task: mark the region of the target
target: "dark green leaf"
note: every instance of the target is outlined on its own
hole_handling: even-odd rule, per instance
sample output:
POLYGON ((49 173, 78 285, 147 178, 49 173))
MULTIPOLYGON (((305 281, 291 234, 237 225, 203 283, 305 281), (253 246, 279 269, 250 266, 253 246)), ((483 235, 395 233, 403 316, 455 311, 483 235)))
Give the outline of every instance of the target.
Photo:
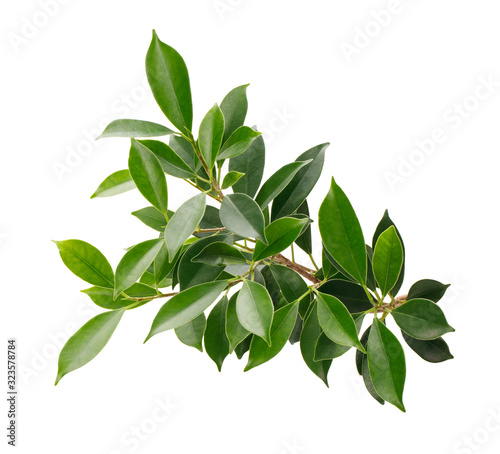
POLYGON ((156 137, 174 134, 174 131, 162 125, 147 121, 128 119, 118 119, 113 121, 108 125, 100 136, 95 139, 98 139, 110 137, 125 137, 129 138, 146 137, 156 137))
POLYGON ((115 172, 107 177, 99 186, 93 194, 92 193, 91 199, 97 197, 107 197, 117 195, 131 190, 137 188, 133 180, 128 169, 115 172))
POLYGON ((223 143, 225 142, 235 130, 242 126, 243 126, 247 112, 248 104, 246 92, 248 84, 239 86, 230 91, 225 97, 221 103, 220 108, 223 114, 225 122, 223 143))
POLYGON ((224 359, 229 355, 229 342, 226 333, 226 312, 228 304, 228 300, 225 295, 214 307, 208 317, 207 322, 207 326, 204 338, 205 349, 210 358, 215 362, 220 373, 224 359))
POLYGON ((362 287, 358 284, 343 280, 337 279, 332 279, 320 286, 318 290, 323 293, 334 296, 340 300, 347 308, 351 314, 356 313, 363 312, 372 308, 373 306, 362 287))
MULTIPOLYGON (((356 367, 359 375, 362 375, 362 364, 363 358, 367 355, 363 353, 359 350, 356 350, 356 354, 355 358, 356 362, 356 367)), ((360 341, 364 348, 366 349, 370 331, 371 327, 371 324, 365 331, 361 337, 360 341)))
POLYGON ((386 402, 380 397, 374 387, 372 379, 370 375, 368 360, 367 355, 363 355, 362 360, 362 375, 365 386, 368 391, 373 398, 383 406, 386 402))
POLYGON ((386 296, 396 283, 399 277, 403 262, 403 250, 401 242, 394 226, 391 226, 379 236, 373 254, 373 271, 379 287, 382 293, 382 297, 386 296))
POLYGON ((244 176, 244 174, 240 172, 234 171, 229 171, 225 176, 221 187, 222 189, 226 189, 233 186, 238 180, 244 176))
POLYGON ((249 334, 246 339, 239 343, 234 350, 239 360, 240 359, 241 359, 246 352, 248 352, 251 344, 251 342, 254 336, 253 334, 249 334))
POLYGON ((194 149, 192 145, 189 141, 182 137, 178 136, 170 136, 169 145, 175 152, 189 167, 193 171, 199 170, 202 166, 201 162, 196 157, 194 149))
MULTIPOLYGON (((88 289, 82 290, 83 293, 87 294, 96 305, 106 309, 113 310, 121 309, 134 304, 134 301, 125 299, 124 297, 120 297, 114 301, 113 296, 113 289, 94 286, 88 289)), ((137 298, 141 298, 158 295, 155 289, 142 283, 135 283, 127 291, 127 296, 137 298)), ((133 307, 135 308, 139 307, 143 304, 138 304, 133 307)))
POLYGON ((216 103, 205 116, 200 125, 198 141, 201 153, 209 169, 212 169, 215 163, 216 158, 222 144, 222 140, 224 132, 224 117, 220 109, 216 103))
POLYGON ((186 345, 193 347, 197 349, 201 352, 203 351, 202 342, 205 331, 207 321, 204 313, 202 312, 199 316, 179 327, 175 328, 176 335, 180 341, 186 345))
POLYGON ((250 332, 243 327, 239 321, 236 311, 236 303, 238 295, 238 291, 230 298, 228 303, 226 315, 226 334, 228 338, 229 342, 229 353, 232 353, 238 345, 248 337, 249 337, 250 332))
POLYGON ((195 177, 193 170, 188 165, 170 146, 163 142, 154 140, 141 140, 139 142, 149 149, 153 153, 154 153, 161 165, 164 172, 178 178, 187 179, 195 177))
POLYGON ((446 342, 441 337, 431 340, 422 340, 414 338, 403 331, 402 332, 403 337, 408 345, 423 359, 432 363, 439 363, 448 360, 453 359, 453 357, 446 342))
POLYGON ((242 126, 235 130, 223 145, 217 158, 217 160, 229 159, 239 155, 248 150, 252 143, 261 133, 247 126, 242 126))
POLYGON ((175 265, 178 261, 183 251, 188 246, 183 246, 177 253, 173 259, 168 256, 168 252, 167 248, 165 244, 163 244, 153 263, 153 267, 155 282, 158 285, 171 273, 175 265))
POLYGON ((240 250, 224 242, 215 242, 207 246, 196 256, 191 260, 194 262, 204 263, 209 265, 218 266, 234 265, 243 264, 247 265, 247 261, 240 250))
POLYGON ((443 284, 435 280, 428 279, 424 279, 419 281, 412 285, 408 293, 407 300, 414 299, 422 299, 420 298, 428 299, 436 303, 443 297, 446 291, 450 284, 443 284))
MULTIPOLYGON (((306 254, 312 254, 313 251, 312 246, 312 239, 311 228, 309 224, 306 229, 302 232, 295 242, 306 254)), ((296 211, 297 214, 302 214, 309 217, 309 210, 307 200, 305 200, 300 207, 296 211)))

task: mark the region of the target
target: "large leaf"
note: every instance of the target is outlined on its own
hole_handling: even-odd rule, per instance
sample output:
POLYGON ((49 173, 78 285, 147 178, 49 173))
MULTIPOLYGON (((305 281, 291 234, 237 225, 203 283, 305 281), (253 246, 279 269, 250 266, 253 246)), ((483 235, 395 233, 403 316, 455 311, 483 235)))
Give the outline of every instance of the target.
MULTIPOLYGON (((109 310, 117 310, 134 304, 135 302, 121 297, 114 299, 114 293, 113 289, 94 286, 88 289, 82 290, 83 293, 87 294, 96 305, 109 310)), ((127 291, 127 296, 138 298, 152 297, 157 295, 157 290, 142 283, 135 283, 127 291)), ((133 306, 134 308, 138 307, 143 304, 138 304, 133 306)))
POLYGON ((134 139, 132 139, 129 158, 129 168, 130 174, 140 192, 152 205, 165 214, 167 213, 168 199, 167 183, 163 169, 158 159, 153 152, 145 146, 134 139))
POLYGON ((107 177, 99 186, 93 194, 92 193, 91 199, 97 197, 107 197, 117 195, 131 190, 137 188, 133 180, 128 169, 115 172, 107 177))
POLYGON ((391 226, 379 236, 374 250, 372 262, 373 264, 373 272, 383 297, 387 295, 397 283, 402 267, 404 254, 401 242, 394 226, 391 226))
POLYGON ((148 148, 152 152, 153 152, 158 159, 165 173, 174 176, 178 178, 187 179, 195 177, 193 170, 189 166, 176 151, 164 142, 153 140, 141 140, 139 142, 148 148))
POLYGON ((271 176, 263 185, 255 199, 261 208, 262 210, 283 191, 283 190, 290 182, 300 169, 312 162, 312 158, 306 161, 296 161, 285 165, 271 176))
POLYGON ((277 310, 274 314, 271 330, 271 345, 269 345, 260 337, 254 335, 250 348, 248 362, 244 370, 247 371, 268 361, 274 357, 282 350, 289 338, 295 325, 297 319, 298 305, 298 301, 285 306, 277 310))
POLYGON ((447 344, 441 337, 431 340, 422 340, 414 338, 402 331, 403 338, 410 347, 414 351, 424 360, 433 363, 439 363, 447 360, 454 359, 447 344))
POLYGON ((255 281, 244 280, 242 289, 239 292, 236 303, 236 310, 239 321, 244 328, 262 338, 269 344, 271 343, 270 334, 274 308, 271 298, 265 287, 255 281))
MULTIPOLYGON (((135 211, 131 213, 145 224, 150 227, 162 233, 166 227, 167 221, 163 213, 156 208, 151 206, 152 207, 146 207, 142 209, 135 211)), ((174 214, 169 209, 167 212, 169 218, 174 214)))
POLYGON ((153 38, 146 57, 146 70, 148 81, 154 96, 160 108, 173 125, 177 127, 182 133, 186 133, 186 129, 191 131, 192 127, 193 113, 190 84, 188 72, 186 65, 180 54, 173 48, 160 41, 155 31, 153 31, 153 38))
POLYGON ((412 337, 423 340, 430 340, 435 339, 447 333, 456 331, 448 323, 443 312, 432 300, 421 299, 413 299, 408 301, 391 312, 396 322, 401 329, 412 337))
POLYGON ((179 327, 175 328, 176 335, 180 341, 186 345, 193 347, 197 349, 202 352, 203 351, 202 342, 206 327, 206 318, 204 313, 202 312, 199 316, 179 327))
POLYGON ((229 355, 229 341, 226 332, 226 314, 228 302, 228 299, 225 295, 213 308, 208 317, 207 322, 207 326, 205 331, 204 340, 205 349, 210 358, 215 362, 220 373, 225 358, 229 355))
POLYGON ((302 162, 312 159, 312 162, 301 168, 288 184, 274 200, 273 204, 271 217, 273 220, 291 214, 297 210, 307 197, 316 184, 321 174, 324 162, 325 151, 329 144, 325 143, 310 149, 298 157, 296 161, 302 162))
POLYGON ((406 411, 403 404, 403 392, 406 375, 406 364, 403 350, 399 342, 392 332, 382 323, 376 317, 371 328, 368 340, 367 348, 369 371, 375 389, 378 395, 386 401, 394 405, 402 411, 406 411))
POLYGON ((216 103, 209 111, 203 119, 200 126, 198 141, 201 153, 209 169, 213 167, 221 146, 224 132, 224 116, 219 107, 216 103))
POLYGON ((116 299, 120 293, 133 285, 144 273, 148 269, 163 245, 163 239, 159 238, 140 243, 128 250, 119 263, 116 270, 114 290, 114 298, 116 299))
POLYGON ((225 97, 221 103, 220 108, 224 116, 225 123, 223 141, 226 141, 235 130, 242 126, 243 126, 247 112, 248 104, 246 92, 248 84, 239 86, 230 91, 225 97))
POLYGON ((171 261, 185 242, 193 233, 200 223, 205 211, 206 201, 206 195, 203 193, 197 195, 183 203, 171 218, 164 231, 165 241, 170 259, 171 261))
POLYGON ((267 244, 265 236, 264 225, 264 217, 259 207, 255 201, 245 194, 230 194, 225 196, 222 202, 220 212, 220 218, 223 224, 227 229, 236 234, 245 237, 256 238, 267 244))
POLYGON ((98 249, 86 242, 79 240, 68 240, 64 241, 54 241, 59 250, 61 258, 64 263, 74 274, 92 285, 109 288, 113 288, 114 284, 114 274, 110 264, 104 256, 98 249))
POLYGON ((231 187, 235 193, 243 193, 249 195, 250 197, 254 197, 260 185, 264 171, 265 159, 265 145, 262 135, 255 139, 247 150, 243 153, 230 159, 229 166, 229 170, 244 173, 244 176, 236 183, 231 187))
POLYGON ((238 291, 230 298, 227 306, 226 317, 226 333, 229 343, 229 353, 232 353, 237 346, 248 337, 250 333, 247 329, 243 327, 239 321, 236 310, 236 303, 238 295, 238 291))
POLYGON ((162 125, 147 121, 128 119, 118 119, 111 122, 97 139, 112 137, 125 137, 129 138, 146 137, 156 137, 174 134, 174 131, 162 125))
POLYGON ((450 284, 443 284, 435 280, 428 279, 424 279, 419 281, 412 285, 408 293, 407 299, 419 299, 421 298, 428 299, 436 303, 443 297, 446 291, 450 284))
POLYGON ((356 313, 363 312, 372 308, 373 306, 362 287, 358 284, 339 279, 333 279, 328 281, 319 287, 319 291, 336 297, 345 305, 351 314, 356 313))
POLYGON ((283 251, 291 245, 297 238, 301 232, 304 226, 308 225, 308 220, 304 219, 297 219, 289 217, 284 217, 277 220, 268 225, 265 229, 265 235, 268 245, 264 244, 262 241, 258 240, 255 246, 253 260, 256 261, 269 257, 283 251))
POLYGON ((361 284, 365 284, 367 275, 367 253, 364 239, 360 224, 352 206, 345 194, 332 177, 331 187, 319 210, 318 223, 324 246, 341 267, 361 284))
POLYGON ((203 263, 210 265, 217 266, 238 265, 242 264, 247 266, 247 261, 240 250, 224 242, 215 242, 207 246, 196 256, 191 261, 203 263))
POLYGON ((246 151, 257 137, 261 135, 261 133, 247 126, 241 126, 233 132, 223 145, 217 157, 217 160, 222 160, 232 158, 241 154, 246 151))
POLYGON ((121 310, 107 312, 100 314, 93 318, 81 327, 65 344, 59 356, 58 367, 58 372, 55 384, 57 384, 66 374, 83 366, 97 356, 99 352, 103 349, 111 337, 126 309, 119 309, 121 310))
POLYGON ((227 282, 223 281, 216 281, 202 284, 195 286, 181 292, 174 296, 162 306, 153 321, 151 329, 145 341, 149 340, 153 336, 164 331, 180 327, 190 321, 197 317, 203 312, 217 299, 220 294, 227 286, 227 282))

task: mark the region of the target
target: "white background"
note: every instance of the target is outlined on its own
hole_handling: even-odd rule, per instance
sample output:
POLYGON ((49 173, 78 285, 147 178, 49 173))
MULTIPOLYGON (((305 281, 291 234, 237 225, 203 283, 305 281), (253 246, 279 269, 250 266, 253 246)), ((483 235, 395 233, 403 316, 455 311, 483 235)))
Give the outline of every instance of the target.
MULTIPOLYGON (((0 263, 3 343, 10 335, 18 339, 20 374, 18 452, 123 454, 128 453, 267 453, 271 454, 371 452, 404 453, 497 453, 500 446, 500 411, 498 351, 498 236, 500 73, 499 1, 429 0, 374 1, 156 0, 60 1, 48 17, 38 0, 4 2, 0 16, 1 42, 0 263), (128 140, 91 141, 112 118, 129 117, 167 123, 145 86, 144 60, 153 29, 184 56, 190 72, 197 126, 204 113, 233 87, 250 82, 248 124, 256 124, 266 135, 268 148, 266 177, 307 149, 322 142, 331 141, 322 178, 310 199, 314 218, 333 174, 352 201, 368 239, 386 207, 402 233, 408 251, 405 290, 417 279, 433 278, 452 285, 442 305, 456 332, 446 337, 456 359, 437 365, 426 363, 407 349, 406 415, 389 405, 380 406, 367 394, 355 370, 353 350, 332 364, 329 390, 305 367, 298 346, 286 348, 276 359, 250 372, 242 373, 244 363, 228 357, 220 375, 209 357, 179 343, 171 331, 142 344, 161 300, 126 314, 108 346, 93 362, 67 376, 54 388, 60 343, 98 311, 79 290, 88 287, 65 268, 51 239, 79 238, 96 245, 116 267, 125 247, 157 235, 129 214, 149 204, 135 191, 109 199, 88 198, 108 173, 127 167, 128 140), (417 151, 416 141, 430 141, 436 128, 441 129, 441 141, 428 156, 417 151), (373 15, 390 7, 396 12, 377 16, 385 25, 377 25, 373 15), (487 78, 497 84, 477 89, 487 78), (465 108, 462 119, 452 111, 465 108)), ((174 209, 193 191, 184 182, 170 178, 170 203, 174 209)))

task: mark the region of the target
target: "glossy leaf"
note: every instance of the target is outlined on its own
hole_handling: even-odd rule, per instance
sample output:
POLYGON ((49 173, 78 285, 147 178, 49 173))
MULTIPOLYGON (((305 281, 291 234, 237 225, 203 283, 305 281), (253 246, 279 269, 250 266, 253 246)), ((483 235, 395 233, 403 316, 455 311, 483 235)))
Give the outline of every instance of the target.
MULTIPOLYGON (((362 368, 363 358, 367 355, 359 350, 356 350, 355 356, 356 368, 358 372, 359 375, 362 375, 362 368)), ((364 348, 366 349, 370 331, 371 329, 371 324, 364 332, 360 339, 360 341, 364 348)))
POLYGON ((351 314, 356 313, 363 312, 372 308, 373 306, 362 287, 358 284, 339 279, 332 279, 320 286, 318 290, 323 293, 334 296, 340 300, 346 307, 351 314))
MULTIPOLYGON (((311 228, 309 224, 304 231, 299 235, 295 242, 306 254, 313 254, 312 237, 311 228)), ((309 217, 309 212, 308 203, 306 199, 296 211, 297 214, 302 214, 309 217)))
POLYGON ((454 359, 447 344, 441 337, 431 340, 422 340, 414 338, 402 331, 403 338, 413 351, 415 351, 423 360, 433 363, 439 363, 447 360, 454 359))
POLYGON ((165 214, 167 213, 168 197, 167 185, 165 175, 162 167, 159 161, 153 152, 136 140, 132 139, 129 158, 129 168, 130 174, 140 192, 152 205, 165 214))
POLYGON ((215 362, 220 373, 224 359, 229 355, 229 341, 226 332, 226 313, 228 304, 228 300, 225 295, 214 307, 210 313, 207 320, 207 325, 204 337, 204 341, 205 349, 210 358, 215 362))
POLYGON ((240 250, 226 243, 220 242, 215 242, 207 246, 196 256, 191 260, 194 262, 204 263, 210 265, 216 266, 237 265, 241 264, 248 265, 246 258, 243 255, 240 250))
POLYGON ((174 134, 174 131, 162 125, 147 121, 128 119, 118 119, 111 122, 97 139, 112 137, 125 137, 129 138, 156 137, 174 134))
POLYGON ((271 345, 269 345, 260 337, 254 336, 250 348, 248 362, 244 370, 247 371, 268 361, 277 355, 283 348, 289 339, 296 322, 298 310, 298 300, 285 306, 277 310, 274 314, 271 330, 271 345))
POLYGON ((234 171, 229 171, 225 176, 223 180, 221 188, 223 189, 223 190, 228 188, 231 187, 238 182, 238 180, 244 176, 244 174, 240 172, 234 171))
POLYGON ((377 392, 374 386, 373 381, 370 374, 368 360, 368 356, 363 354, 362 361, 361 372, 365 386, 369 393, 376 401, 384 406, 385 402, 380 396, 377 392))
POLYGON ((262 338, 270 345, 270 333, 274 310, 271 298, 265 287, 254 281, 244 280, 243 286, 239 292, 236 303, 236 310, 239 321, 244 328, 262 338))
POLYGON ((415 338, 423 340, 430 340, 435 339, 447 333, 455 331, 448 323, 441 308, 432 301, 425 299, 412 299, 392 311, 391 313, 399 327, 406 333, 415 338))
POLYGON ((109 288, 113 288, 114 282, 114 274, 110 264, 104 256, 98 249, 86 242, 79 240, 68 240, 64 241, 54 241, 59 250, 60 255, 63 262, 74 274, 92 285, 109 288))
POLYGON ((201 153, 209 169, 213 168, 218 153, 221 147, 224 131, 224 116, 219 107, 216 103, 206 115, 203 119, 200 126, 198 141, 201 153))
POLYGON ((67 374, 85 365, 98 355, 98 354, 105 346, 114 332, 125 311, 124 309, 119 309, 121 310, 106 312, 98 315, 87 322, 66 342, 59 356, 58 367, 58 372, 55 385, 67 374))
POLYGON ((227 229, 236 234, 245 237, 256 238, 267 244, 265 236, 264 225, 264 218, 261 210, 255 201, 245 194, 230 194, 225 196, 222 202, 220 212, 220 218, 223 224, 227 229))
POLYGON ((183 137, 179 136, 170 136, 169 145, 182 160, 188 165, 190 169, 194 172, 202 167, 202 165, 198 158, 196 157, 194 149, 191 143, 183 137))
POLYGON ((286 300, 291 303, 292 302, 299 298, 307 292, 308 288, 303 279, 294 271, 282 265, 271 264, 269 268, 273 276, 280 288, 286 300))
POLYGON ((143 274, 149 267, 155 258, 163 244, 163 239, 159 238, 140 243, 131 248, 123 257, 119 263, 116 270, 114 290, 114 298, 116 299, 120 293, 133 285, 143 274))
POLYGON ((225 142, 235 130, 242 126, 243 126, 247 112, 248 104, 246 92, 247 90, 248 84, 239 86, 230 91, 225 97, 221 103, 220 108, 224 116, 225 123, 223 141, 225 142))
POLYGON ((226 333, 229 343, 229 353, 232 353, 238 345, 248 337, 250 333, 247 329, 243 327, 239 321, 236 310, 236 304, 238 293, 235 293, 229 300, 227 307, 226 316, 226 333))
POLYGON ((173 258, 169 257, 167 248, 165 242, 161 248, 156 257, 153 263, 153 269, 154 273, 155 284, 158 285, 172 272, 175 265, 178 261, 182 252, 188 246, 182 246, 177 253, 173 258))
POLYGON ((325 143, 312 148, 301 155, 295 161, 302 162, 312 159, 312 162, 301 168, 288 184, 274 200, 272 208, 271 220, 289 215, 296 211, 308 196, 316 184, 321 174, 324 162, 324 158, 325 152, 329 144, 325 143))
POLYGON ((252 143, 262 133, 246 126, 241 126, 232 133, 230 137, 226 140, 217 157, 217 160, 229 159, 239 155, 248 150, 248 149, 252 143))
POLYGON ((146 147, 153 153, 154 153, 161 165, 164 172, 178 178, 187 179, 195 177, 195 174, 189 166, 170 146, 163 142, 154 140, 142 140, 138 142, 146 147))
POLYGON ((205 211, 206 201, 206 195, 203 193, 197 195, 183 203, 171 218, 164 231, 164 237, 170 259, 173 259, 186 240, 191 236, 200 223, 205 211))
MULTIPOLYGON (((142 209, 135 211, 131 213, 145 224, 150 227, 160 232, 163 232, 166 226, 167 222, 165 217, 163 213, 156 208, 151 206, 152 207, 146 207, 142 209)), ((169 218, 174 214, 169 209, 167 212, 169 218)))
POLYGON ((239 343, 234 350, 236 354, 238 359, 242 358, 247 351, 248 353, 251 343, 251 342, 254 336, 253 334, 249 334, 246 339, 239 343))
POLYGON ((199 316, 179 327, 175 328, 175 332, 178 339, 184 344, 195 348, 202 352, 203 348, 202 343, 207 321, 204 313, 202 312, 199 316))
POLYGON ((97 197, 107 197, 117 195, 131 190, 137 188, 133 180, 128 169, 115 172, 107 177, 99 186, 93 194, 92 193, 91 199, 97 197))
POLYGON ((174 296, 162 306, 153 321, 151 329, 145 341, 149 340, 153 336, 164 331, 180 327, 190 321, 197 317, 209 307, 218 297, 227 286, 227 282, 223 281, 216 281, 202 284, 195 286, 181 292, 174 296))
POLYGON ((378 395, 386 401, 394 405, 402 411, 405 411, 402 399, 404 386, 406 375, 406 367, 404 353, 400 343, 394 335, 385 325, 375 318, 370 331, 367 347, 368 362, 370 375, 375 389, 378 395))
POLYGON ((192 105, 190 84, 188 72, 185 62, 176 50, 164 43, 160 41, 155 31, 153 31, 153 38, 146 57, 146 70, 148 81, 154 96, 160 108, 173 125, 177 127, 182 133, 186 133, 186 127, 190 132, 192 128, 193 110, 192 105))
POLYGON ((389 293, 397 282, 403 265, 403 250, 401 242, 394 226, 391 226, 379 236, 373 254, 373 272, 383 297, 389 293))
MULTIPOLYGON (((114 293, 113 289, 94 286, 88 289, 82 290, 82 292, 88 295, 97 306, 110 310, 117 310, 134 304, 134 301, 125 299, 124 297, 120 297, 115 300, 114 297, 114 293)), ((142 298, 157 295, 157 291, 153 288, 142 283, 134 283, 127 291, 127 296, 131 297, 142 298)), ((135 308, 140 306, 143 304, 138 304, 133 306, 135 308)))
POLYGON ((319 210, 318 224, 324 246, 341 267, 361 284, 365 284, 367 275, 367 254, 362 231, 357 217, 348 199, 345 194, 332 177, 331 187, 319 210))
POLYGON ((419 281, 412 285, 408 293, 407 300, 416 299, 422 299, 422 298, 430 300, 436 303, 443 297, 450 284, 443 284, 435 280, 428 279, 424 279, 419 281))

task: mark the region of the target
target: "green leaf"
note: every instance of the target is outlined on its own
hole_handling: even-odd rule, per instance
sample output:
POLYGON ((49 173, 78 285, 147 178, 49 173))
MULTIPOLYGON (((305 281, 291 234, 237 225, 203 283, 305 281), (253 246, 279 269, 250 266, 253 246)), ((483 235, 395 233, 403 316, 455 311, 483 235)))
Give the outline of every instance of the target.
POLYGON ((140 243, 131 248, 123 257, 119 263, 116 270, 114 290, 114 298, 116 299, 120 293, 133 285, 144 273, 149 267, 155 258, 163 244, 163 239, 159 238, 140 243))
POLYGON ((323 293, 334 296, 340 300, 346 307, 351 314, 367 311, 373 307, 363 288, 358 284, 339 279, 333 279, 328 281, 319 287, 318 290, 323 293))
MULTIPOLYGON (((312 239, 311 228, 309 224, 304 231, 299 235, 295 242, 306 254, 312 254, 313 250, 312 245, 312 239)), ((296 211, 297 214, 302 214, 309 217, 309 210, 307 200, 305 200, 300 207, 296 211)))
POLYGON ((370 374, 369 368, 368 359, 367 355, 363 355, 362 359, 362 363, 361 370, 364 383, 366 388, 372 397, 378 402, 383 406, 386 402, 379 396, 374 386, 373 381, 370 374))
POLYGON ((223 143, 225 142, 235 130, 242 126, 243 126, 247 112, 248 104, 246 92, 248 84, 239 86, 230 91, 225 97, 221 103, 220 108, 224 116, 225 122, 223 143))
POLYGON ((199 316, 203 312, 217 299, 220 294, 227 286, 227 282, 223 281, 216 281, 202 284, 192 287, 181 292, 174 296, 162 306, 153 321, 151 329, 145 341, 145 342, 155 335, 165 331, 179 327, 199 316))
POLYGON ((190 169, 194 172, 202 167, 201 162, 197 158, 193 147, 191 143, 183 137, 179 136, 170 136, 169 145, 182 160, 188 165, 190 169))
POLYGON ((96 140, 109 137, 125 137, 129 138, 144 137, 156 137, 174 134, 174 131, 162 125, 147 121, 128 119, 117 119, 110 123, 96 140))
POLYGON ((107 197, 117 195, 131 190, 137 188, 133 180, 128 169, 115 172, 107 177, 99 186, 93 194, 92 193, 91 199, 97 197, 107 197))
MULTIPOLYGON (((363 359, 366 355, 367 354, 361 352, 360 350, 356 350, 355 356, 356 366, 359 375, 362 375, 362 365, 363 359)), ((360 341, 364 348, 366 349, 370 331, 371 329, 371 324, 364 332, 362 336, 361 337, 360 341)))
POLYGON ((165 175, 161 165, 155 154, 146 147, 134 139, 132 141, 129 158, 129 168, 130 174, 142 195, 154 206, 163 213, 167 214, 168 196, 167 185, 165 175))
POLYGON ((224 242, 215 242, 207 246, 196 256, 191 260, 194 262, 204 263, 209 265, 216 266, 237 265, 242 264, 247 265, 247 261, 240 250, 224 242))
POLYGON ((179 259, 183 250, 188 246, 182 246, 174 257, 169 257, 167 248, 165 242, 161 248, 156 257, 153 263, 153 267, 155 283, 157 286, 168 276, 169 276, 179 259))
POLYGON ((407 300, 416 299, 422 299, 422 298, 430 300, 436 303, 443 297, 450 284, 443 284, 435 280, 428 279, 424 279, 419 281, 412 285, 408 293, 407 300))
MULTIPOLYGON (((82 290, 83 293, 87 294, 96 305, 106 309, 113 310, 121 309, 134 304, 134 301, 125 299, 124 297, 120 297, 115 300, 113 299, 114 293, 113 289, 94 286, 88 289, 82 290)), ((127 291, 127 295, 131 297, 142 298, 157 295, 157 291, 153 288, 147 285, 140 283, 135 283, 127 291)), ((142 304, 138 304, 133 307, 135 308, 140 307, 142 304)), ((146 300, 143 304, 146 304, 146 300)))
POLYGON ((193 233, 200 223, 205 211, 206 201, 206 195, 203 193, 197 195, 183 203, 171 218, 166 227, 164 233, 165 241, 170 259, 173 259, 176 254, 183 244, 193 233))
POLYGON ((210 358, 215 362, 220 373, 225 358, 229 355, 229 343, 225 328, 226 324, 226 312, 228 304, 228 300, 225 295, 214 307, 208 317, 207 322, 207 326, 204 338, 205 349, 210 358))
POLYGON ((236 303, 236 310, 239 321, 244 328, 262 338, 270 345, 271 342, 270 333, 274 310, 271 298, 265 287, 255 281, 244 280, 243 286, 238 295, 236 303))
POLYGON ((218 105, 216 103, 209 111, 203 119, 200 126, 198 141, 201 153, 209 169, 212 169, 222 144, 222 140, 224 132, 224 117, 222 112, 218 105))
POLYGON ((229 164, 229 171, 237 171, 245 174, 238 182, 234 184, 232 188, 234 193, 243 193, 248 195, 253 198, 255 195, 260 185, 264 171, 265 159, 265 145, 262 135, 255 139, 255 140, 245 152, 237 156, 230 159, 229 164))
POLYGON ((109 288, 113 288, 114 278, 114 274, 110 264, 104 256, 98 249, 86 242, 79 240, 68 240, 64 241, 54 241, 59 250, 61 258, 64 263, 74 274, 92 285, 109 288))
POLYGON ((302 356, 309 369, 323 381, 328 388, 328 377, 327 376, 332 362, 331 360, 317 361, 314 360, 316 344, 322 332, 318 319, 317 310, 317 303, 314 301, 308 314, 305 320, 300 339, 300 347, 302 356))
POLYGON ((90 320, 79 329, 65 344, 59 356, 58 367, 58 372, 55 385, 67 374, 85 365, 98 355, 98 354, 105 346, 111 337, 126 309, 119 309, 121 310, 106 312, 98 315, 90 320))
MULTIPOLYGON (((136 217, 140 220, 146 225, 162 233, 166 227, 167 221, 163 213, 156 208, 151 206, 152 207, 146 207, 142 209, 132 212, 131 214, 136 217)), ((172 211, 168 210, 167 214, 169 218, 174 214, 172 211)))
POLYGON ((245 237, 256 238, 267 244, 265 236, 264 225, 264 217, 259 207, 255 201, 245 194, 230 194, 225 196, 222 202, 220 210, 220 218, 223 224, 227 229, 236 234, 245 237))
POLYGON ((217 160, 229 159, 239 155, 248 150, 248 149, 252 143, 262 133, 246 126, 242 126, 235 130, 223 145, 217 158, 217 160))
POLYGON ((169 121, 183 133, 187 130, 191 131, 192 127, 193 112, 189 76, 185 62, 179 53, 171 47, 160 41, 155 31, 153 31, 153 38, 146 57, 146 70, 148 81, 154 96, 159 106, 169 121))
POLYGON ((394 226, 391 226, 379 236, 373 254, 373 270, 374 274, 382 293, 382 297, 385 297, 392 289, 397 282, 402 268, 404 254, 401 242, 394 226))
POLYGON ((302 297, 301 301, 299 303, 299 312, 302 318, 304 318, 312 298, 311 294, 303 295, 309 290, 306 284, 299 274, 287 267, 280 265, 272 264, 269 268, 283 295, 286 301, 290 303, 302 297))
POLYGON ((226 317, 226 333, 229 343, 229 353, 232 353, 238 345, 248 337, 250 333, 248 330, 243 327, 239 321, 236 310, 236 303, 239 291, 230 298, 227 306, 226 317))
POLYGON ((402 331, 403 338, 410 347, 414 351, 424 360, 433 363, 439 363, 448 360, 453 359, 453 357, 446 342, 441 337, 431 340, 422 340, 414 338, 402 331))
POLYGON ((308 224, 308 221, 304 219, 297 219, 289 217, 284 217, 277 220, 268 225, 265 229, 265 235, 268 245, 264 244, 262 241, 258 240, 255 246, 253 259, 255 262, 271 256, 283 251, 291 245, 297 238, 301 232, 304 226, 308 224))
POLYGON ((181 342, 188 346, 194 347, 195 348, 202 352, 203 350, 202 342, 206 327, 206 318, 204 313, 202 312, 199 316, 179 327, 175 328, 176 335, 181 342))
POLYGON ((351 204, 345 194, 332 177, 331 187, 319 210, 318 222, 320 232, 323 242, 325 248, 340 265, 341 267, 361 284, 365 284, 367 275, 367 253, 363 236, 360 224, 351 204))
POLYGON ((271 345, 269 345, 260 337, 254 336, 251 343, 248 361, 244 371, 247 371, 268 361, 277 355, 283 348, 290 337, 297 319, 298 307, 298 300, 285 306, 277 310, 274 314, 273 321, 271 327, 271 345))
POLYGON ((299 156, 296 160, 302 162, 312 159, 313 161, 301 168, 288 184, 274 200, 272 210, 271 220, 289 215, 296 211, 308 196, 320 177, 324 162, 325 151, 329 144, 325 143, 312 148, 299 156))
POLYGON ((365 353, 365 350, 358 338, 357 329, 354 320, 345 306, 340 300, 333 296, 317 292, 318 298, 317 309, 319 322, 325 334, 333 341, 341 345, 354 347, 365 353))
POLYGON ((400 343, 394 335, 385 325, 375 318, 370 331, 367 347, 368 362, 370 375, 372 379, 375 390, 380 397, 405 412, 405 410, 402 399, 404 386, 406 375, 406 367, 404 353, 400 343))
POLYGON ((163 142, 154 140, 141 140, 139 142, 150 150, 157 158, 161 165, 164 172, 177 178, 188 179, 192 178, 196 176, 192 169, 189 166, 170 146, 163 142))
POLYGON ((447 333, 456 331, 447 322, 444 314, 440 307, 436 305, 433 301, 425 299, 412 299, 392 311, 391 313, 399 327, 405 332, 416 339, 427 340, 435 339, 447 333))
POLYGON ((253 334, 249 334, 246 339, 239 343, 234 350, 236 354, 238 359, 242 358, 247 351, 248 353, 251 343, 251 342, 254 336, 253 334))
POLYGON ((229 171, 225 176, 221 187, 222 189, 226 189, 233 186, 236 182, 237 183, 240 178, 242 178, 245 174, 240 172, 234 171, 229 171))
POLYGON ((261 208, 262 210, 283 191, 300 169, 301 169, 313 161, 312 159, 305 161, 295 161, 284 166, 272 175, 263 185, 255 199, 261 208))

